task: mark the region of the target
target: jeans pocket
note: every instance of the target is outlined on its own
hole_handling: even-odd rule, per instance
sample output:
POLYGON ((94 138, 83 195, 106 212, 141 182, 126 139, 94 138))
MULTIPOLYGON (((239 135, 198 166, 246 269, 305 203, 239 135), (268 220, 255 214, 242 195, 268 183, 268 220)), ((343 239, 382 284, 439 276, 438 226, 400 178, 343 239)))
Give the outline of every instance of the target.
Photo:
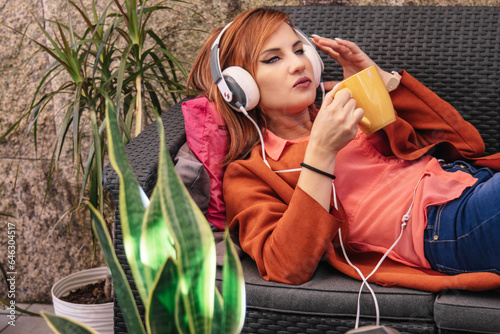
POLYGON ((434 265, 434 269, 439 272, 442 273, 449 275, 458 275, 456 274, 466 273, 467 271, 459 269, 451 268, 450 267, 435 263, 437 264, 434 265))
POLYGON ((439 264, 435 264, 434 269, 439 272, 442 273, 449 275, 455 275, 464 273, 481 272, 486 272, 493 273, 499 275, 500 275, 500 270, 496 269, 492 269, 474 270, 469 270, 459 269, 453 268, 439 264))

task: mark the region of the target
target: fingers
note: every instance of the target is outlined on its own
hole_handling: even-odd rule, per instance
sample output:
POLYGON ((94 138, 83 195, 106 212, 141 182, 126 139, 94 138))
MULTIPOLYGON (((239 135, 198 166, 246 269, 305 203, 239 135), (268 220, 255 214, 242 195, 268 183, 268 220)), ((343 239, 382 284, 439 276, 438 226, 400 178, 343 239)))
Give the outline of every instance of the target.
POLYGON ((340 39, 340 38, 331 39, 323 37, 317 35, 313 35, 312 42, 321 50, 328 54, 334 58, 338 57, 341 54, 352 52, 352 53, 357 52, 361 52, 360 48, 354 43, 349 41, 340 39))
POLYGON ((341 91, 340 86, 338 84, 333 87, 333 89, 326 94, 324 99, 322 103, 322 107, 327 108, 330 106, 334 107, 337 106, 343 106, 350 99, 351 95, 350 91, 348 89, 344 89, 344 91, 341 91), (332 104, 335 102, 335 105, 332 104))
POLYGON ((329 152, 337 152, 350 142, 356 135, 358 131, 358 124, 364 114, 363 109, 356 107, 356 102, 351 96, 351 92, 347 89, 341 89, 338 85, 326 95, 321 108, 317 116, 312 129, 310 142, 313 141, 319 147, 324 147, 329 152))
POLYGON ((367 129, 371 126, 371 123, 368 118, 364 117, 364 111, 362 108, 358 108, 354 110, 353 114, 353 118, 358 121, 355 123, 367 129))
POLYGON ((353 129, 357 128, 358 123, 364 127, 369 128, 370 124, 368 119, 364 118, 364 110, 361 108, 357 108, 357 103, 355 99, 353 99, 350 90, 345 88, 341 89, 337 85, 330 93, 333 95, 334 99, 331 105, 333 109, 339 110, 339 108, 343 109, 345 117, 345 119, 350 125, 353 129))
POLYGON ((337 113, 341 112, 344 116, 340 117, 346 121, 350 119, 349 123, 356 124, 360 121, 363 116, 364 112, 361 108, 356 108, 357 101, 352 98, 351 93, 348 89, 341 89, 337 86, 325 96, 324 107, 331 112, 337 113))
POLYGON ((357 44, 351 41, 345 40, 338 38, 336 38, 335 41, 336 41, 338 45, 342 47, 342 50, 348 50, 353 53, 358 53, 362 52, 362 51, 357 44))
POLYGON ((328 82, 323 82, 325 89, 325 90, 330 91, 334 89, 340 82, 341 81, 326 81, 328 82))
POLYGON ((340 39, 331 39, 314 35, 312 41, 318 48, 326 53, 336 61, 343 69, 345 78, 346 78, 372 65, 376 65, 374 61, 367 55, 353 42, 340 39))
POLYGON ((320 50, 324 52, 329 56, 337 61, 338 61, 339 57, 340 57, 338 45, 335 41, 314 35, 312 41, 316 47, 320 50))

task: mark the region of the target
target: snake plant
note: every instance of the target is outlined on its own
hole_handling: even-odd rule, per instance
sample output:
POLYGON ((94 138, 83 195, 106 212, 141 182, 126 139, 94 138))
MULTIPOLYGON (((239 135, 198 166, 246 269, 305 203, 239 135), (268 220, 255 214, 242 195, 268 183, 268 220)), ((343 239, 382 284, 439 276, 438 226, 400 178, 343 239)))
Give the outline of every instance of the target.
MULTIPOLYGON (((111 164, 119 175, 120 183, 119 205, 125 251, 136 285, 145 308, 145 326, 142 322, 128 282, 114 252, 104 219, 99 211, 89 203, 93 218, 93 227, 103 250, 113 281, 116 295, 130 333, 238 333, 242 330, 246 302, 243 276, 240 262, 227 230, 225 239, 226 251, 223 272, 222 294, 215 286, 216 259, 214 239, 209 224, 190 196, 176 173, 165 143, 164 131, 161 120, 157 118, 160 146, 158 179, 150 199, 144 194, 133 174, 118 128, 114 105, 108 98, 106 123, 111 164)), ((93 333, 92 329, 65 318, 42 312, 50 327, 57 333, 69 333, 65 330, 71 327, 71 333, 93 333)))

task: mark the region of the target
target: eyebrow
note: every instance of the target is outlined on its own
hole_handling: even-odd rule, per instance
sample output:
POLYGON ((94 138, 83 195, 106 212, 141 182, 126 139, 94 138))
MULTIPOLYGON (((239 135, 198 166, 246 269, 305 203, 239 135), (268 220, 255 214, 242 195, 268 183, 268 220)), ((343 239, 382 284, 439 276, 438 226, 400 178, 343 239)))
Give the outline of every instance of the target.
MULTIPOLYGON (((262 56, 268 53, 276 52, 281 50, 281 48, 270 48, 272 49, 268 49, 262 52, 261 52, 260 56, 262 56)), ((292 46, 292 48, 296 47, 297 45, 302 43, 302 41, 301 40, 297 40, 292 46)))

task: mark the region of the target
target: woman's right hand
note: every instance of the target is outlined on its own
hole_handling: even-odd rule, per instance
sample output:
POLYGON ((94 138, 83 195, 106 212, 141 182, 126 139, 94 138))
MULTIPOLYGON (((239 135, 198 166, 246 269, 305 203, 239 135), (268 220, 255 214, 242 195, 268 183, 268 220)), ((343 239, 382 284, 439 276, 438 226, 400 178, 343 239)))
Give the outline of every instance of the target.
POLYGON ((317 154, 328 156, 335 154, 349 143, 357 135, 358 125, 365 112, 360 108, 356 108, 356 101, 352 99, 350 91, 346 89, 340 89, 337 85, 333 90, 326 94, 321 107, 314 122, 311 132, 309 143, 317 154))
MULTIPOLYGON (((338 86, 326 94, 321 107, 315 119, 312 127, 308 144, 303 161, 307 164, 323 171, 334 175, 337 153, 351 141, 356 135, 358 128, 358 124, 365 112, 360 108, 356 108, 356 101, 352 99, 350 91, 346 90, 339 90, 338 86)), ((327 210, 329 210, 332 191, 331 180, 326 176, 307 169, 302 169, 297 185, 314 199, 327 210)))

